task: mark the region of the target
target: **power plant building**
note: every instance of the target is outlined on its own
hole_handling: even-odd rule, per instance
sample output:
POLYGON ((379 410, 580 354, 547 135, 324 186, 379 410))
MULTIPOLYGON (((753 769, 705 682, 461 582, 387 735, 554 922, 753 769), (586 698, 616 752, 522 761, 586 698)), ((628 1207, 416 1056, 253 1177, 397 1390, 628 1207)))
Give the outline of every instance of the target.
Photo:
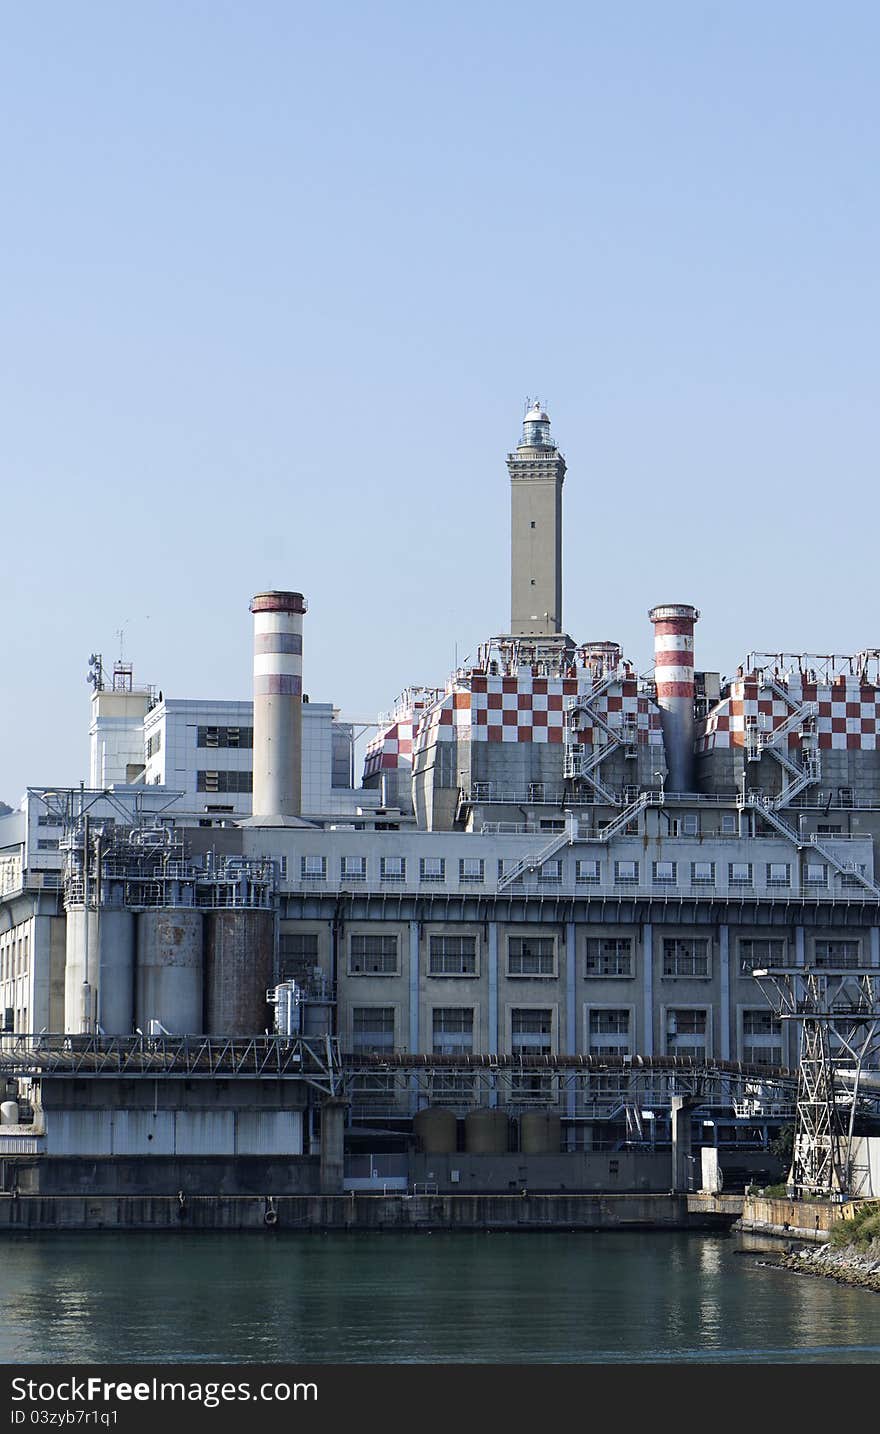
MULTIPOLYGON (((353 731, 327 702, 306 702, 309 621, 302 593, 272 591, 253 597, 253 702, 196 702, 136 690, 125 670, 93 695, 90 791, 31 789, 20 811, 0 820, 0 1001, 9 1035, 44 1030, 77 1034, 255 1035, 273 1027, 268 991, 294 982, 301 1030, 336 1036, 349 1072, 349 1122, 405 1136, 429 1109, 558 1118, 562 1147, 573 1152, 646 1137, 641 1106, 624 1095, 633 1065, 743 1067, 755 1080, 795 1065, 794 1028, 770 1009, 751 973, 768 966, 868 970, 880 967, 880 890, 874 868, 880 825, 880 651, 842 656, 752 652, 729 680, 699 667, 698 608, 678 600, 653 606, 654 669, 643 675, 612 638, 573 639, 564 629, 562 609, 562 491, 567 468, 540 403, 526 411, 521 441, 507 459, 511 486, 511 629, 487 639, 473 661, 433 687, 412 687, 399 696, 369 742, 359 787, 352 769, 353 731)), ((720 1082, 714 1104, 732 1134, 749 1121, 720 1082)))

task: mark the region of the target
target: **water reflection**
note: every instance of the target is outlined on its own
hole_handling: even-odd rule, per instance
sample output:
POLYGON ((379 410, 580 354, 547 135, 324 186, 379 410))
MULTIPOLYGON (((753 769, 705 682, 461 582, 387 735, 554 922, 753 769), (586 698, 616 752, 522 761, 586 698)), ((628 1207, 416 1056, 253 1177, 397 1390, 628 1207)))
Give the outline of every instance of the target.
POLYGON ((658 1234, 401 1235, 141 1235, 97 1234, 10 1237, 0 1266, 0 1293, 5 1315, 0 1336, 0 1361, 18 1363, 144 1361, 269 1362, 613 1362, 688 1360, 781 1360, 880 1362, 880 1300, 875 1295, 761 1266, 759 1252, 737 1254, 742 1244, 715 1236, 658 1234))

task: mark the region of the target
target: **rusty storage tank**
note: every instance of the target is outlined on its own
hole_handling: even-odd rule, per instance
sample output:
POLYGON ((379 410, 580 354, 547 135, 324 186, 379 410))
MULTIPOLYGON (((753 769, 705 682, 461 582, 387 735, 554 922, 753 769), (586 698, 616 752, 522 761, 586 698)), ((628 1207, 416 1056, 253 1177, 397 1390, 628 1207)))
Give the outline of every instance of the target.
POLYGON ((420 1141, 423 1152, 430 1155, 448 1154, 455 1153, 457 1146, 457 1120, 454 1112, 440 1107, 425 1107, 416 1114, 413 1124, 414 1131, 420 1141))
POLYGON ((468 1153, 479 1154, 502 1154, 508 1151, 508 1137, 509 1119, 506 1112, 498 1109, 481 1108, 469 1112, 465 1119, 465 1148, 468 1153))
POLYGON ((133 912, 121 906, 103 906, 99 908, 98 921, 97 965, 98 973, 97 1006, 97 1023, 105 1035, 130 1035, 135 1025, 135 966, 136 918, 133 912))
POLYGON ((143 911, 137 918, 136 1006, 136 1025, 146 1034, 150 1034, 150 1021, 158 1021, 164 1029, 174 1035, 199 1034, 204 1031, 203 1004, 203 917, 200 911, 186 906, 143 911))
POLYGON ((520 1119, 520 1148, 522 1153, 539 1155, 559 1153, 561 1148, 561 1117, 554 1111, 533 1111, 523 1113, 520 1119))
POLYGON ((265 910, 213 910, 207 915, 206 958, 205 972, 207 1032, 212 1035, 256 1035, 273 1028, 273 1017, 266 1000, 266 992, 273 984, 274 950, 274 912, 265 910))

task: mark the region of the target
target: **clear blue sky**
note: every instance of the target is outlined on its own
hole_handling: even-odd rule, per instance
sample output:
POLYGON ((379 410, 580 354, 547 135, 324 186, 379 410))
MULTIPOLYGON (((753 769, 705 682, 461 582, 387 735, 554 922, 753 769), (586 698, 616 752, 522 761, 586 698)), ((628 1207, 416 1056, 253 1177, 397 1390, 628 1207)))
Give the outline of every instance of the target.
POLYGON ((87 775, 88 653, 119 656, 118 628, 138 676, 176 697, 249 696, 252 592, 273 585, 306 593, 306 690, 355 717, 372 717, 408 682, 433 683, 509 619, 507 450, 516 442, 525 395, 541 395, 570 466, 565 489, 565 625, 577 639, 616 638, 644 671, 651 663, 650 604, 686 600, 702 608, 696 665, 730 672, 750 648, 848 651, 880 643, 876 590, 880 188, 878 172, 880 6, 767 0, 600 3, 283 3, 279 0, 7 4, 0 7, 2 634, 0 797, 14 803, 28 783, 75 782, 87 775))

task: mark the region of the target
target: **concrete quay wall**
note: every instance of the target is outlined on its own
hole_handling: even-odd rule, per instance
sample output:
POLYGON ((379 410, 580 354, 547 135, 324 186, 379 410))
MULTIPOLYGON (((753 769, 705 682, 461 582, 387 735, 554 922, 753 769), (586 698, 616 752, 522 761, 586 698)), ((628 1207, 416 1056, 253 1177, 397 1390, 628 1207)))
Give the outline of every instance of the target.
POLYGON ((349 1194, 340 1196, 196 1195, 183 1192, 179 1195, 51 1195, 0 1194, 0 1229, 8 1231, 95 1230, 220 1230, 311 1231, 334 1230, 369 1231, 437 1231, 622 1230, 629 1229, 670 1230, 728 1228, 730 1219, 703 1212, 689 1215, 686 1195, 430 1195, 426 1196, 349 1194))

